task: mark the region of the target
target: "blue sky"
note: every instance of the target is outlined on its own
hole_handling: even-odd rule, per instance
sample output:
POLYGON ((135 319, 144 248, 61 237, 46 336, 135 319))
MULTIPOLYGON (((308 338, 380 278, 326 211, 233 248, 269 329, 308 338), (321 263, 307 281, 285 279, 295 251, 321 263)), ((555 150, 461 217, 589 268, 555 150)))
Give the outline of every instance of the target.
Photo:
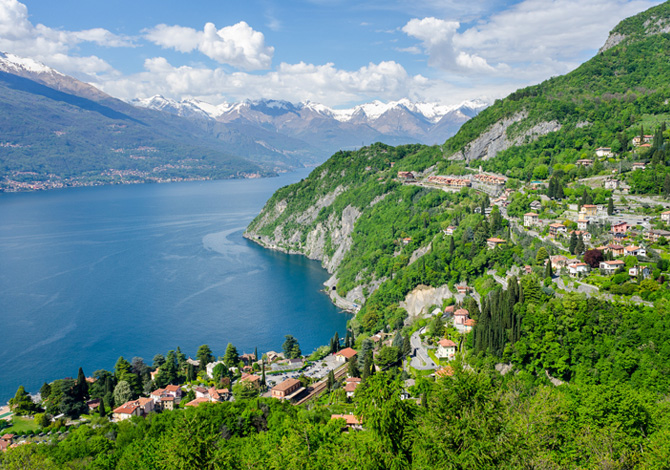
POLYGON ((0 50, 35 59, 94 85, 121 99, 141 98, 159 94, 175 99, 196 98, 216 104, 247 99, 267 98, 318 102, 335 107, 345 107, 377 99, 389 101, 407 97, 413 100, 456 104, 468 99, 497 99, 516 89, 571 70, 593 55, 606 39, 609 31, 622 19, 661 2, 644 0, 530 0, 512 2, 435 0, 400 1, 298 0, 200 0, 193 2, 166 0, 58 0, 0 0, 0 50))

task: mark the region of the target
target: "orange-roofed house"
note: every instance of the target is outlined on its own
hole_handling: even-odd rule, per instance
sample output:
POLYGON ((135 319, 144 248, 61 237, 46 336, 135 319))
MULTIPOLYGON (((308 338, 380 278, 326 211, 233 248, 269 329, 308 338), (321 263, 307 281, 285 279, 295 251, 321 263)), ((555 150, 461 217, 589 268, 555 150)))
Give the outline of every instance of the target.
POLYGON ((209 398, 205 397, 199 397, 189 402, 184 405, 186 407, 196 407, 203 403, 207 403, 210 401, 209 398))
POLYGON ((436 356, 439 358, 445 358, 450 360, 453 359, 456 353, 457 347, 456 343, 451 340, 447 339, 442 339, 438 342, 438 346, 436 352, 436 356))
POLYGON ((533 212, 529 212, 529 213, 524 214, 524 226, 527 227, 538 225, 539 221, 539 216, 538 214, 533 212))
POLYGON ((670 224, 670 211, 665 211, 661 213, 661 219, 664 223, 669 224, 670 224))
POLYGON ((357 351, 349 347, 341 350, 336 353, 335 352, 335 357, 338 362, 347 362, 349 359, 357 354, 357 351))
POLYGON ((288 399, 297 391, 303 388, 301 382, 294 378, 289 378, 273 387, 271 393, 272 398, 281 399, 288 399))
POLYGON ((260 389, 261 385, 261 377, 257 375, 253 374, 248 374, 244 373, 246 374, 242 374, 240 381, 249 383, 252 386, 257 389, 260 389))
POLYGON ((624 255, 627 256, 641 256, 646 257, 647 253, 646 252, 646 248, 639 246, 633 245, 629 245, 631 246, 626 246, 624 249, 624 255))
POLYGON ((346 379, 344 389, 346 394, 349 398, 353 397, 355 390, 360 384, 361 383, 361 379, 356 377, 350 377, 346 379))
POLYGON ((362 429, 360 420, 356 416, 352 414, 333 414, 331 416, 331 420, 339 419, 343 419, 346 424, 346 428, 351 429, 355 429, 359 430, 362 429))
POLYGON ((119 421, 129 419, 133 416, 141 416, 141 409, 139 404, 136 400, 134 401, 130 401, 124 404, 113 410, 113 414, 112 416, 115 421, 119 421))

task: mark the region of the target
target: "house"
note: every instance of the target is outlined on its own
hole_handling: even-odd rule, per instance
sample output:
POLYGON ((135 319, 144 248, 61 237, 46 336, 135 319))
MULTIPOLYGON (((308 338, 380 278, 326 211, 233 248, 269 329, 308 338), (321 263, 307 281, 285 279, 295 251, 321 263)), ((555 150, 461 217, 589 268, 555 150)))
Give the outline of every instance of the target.
POLYGON ((349 398, 353 397, 354 394, 356 389, 361 383, 361 379, 356 377, 350 377, 346 379, 344 389, 347 397, 349 398))
POLYGON ((468 328, 469 314, 468 310, 464 309, 458 309, 454 314, 453 323, 454 327, 461 333, 465 333, 469 332, 472 328, 468 328))
POLYGON ((170 396, 164 396, 159 399, 159 404, 160 402, 159 408, 162 410, 174 410, 175 406, 175 398, 170 396))
POLYGON ((609 179, 605 180, 604 185, 605 189, 614 190, 616 190, 619 186, 619 181, 614 179, 609 179))
POLYGON ((230 397, 230 392, 228 388, 222 389, 216 389, 215 387, 211 387, 208 391, 208 397, 211 402, 220 402, 227 401, 230 397))
POLYGON ((200 364, 200 360, 195 360, 189 357, 186 361, 188 365, 189 364, 192 365, 196 370, 199 368, 200 364))
POLYGON ((152 398, 146 397, 141 397, 136 401, 139 405, 141 412, 142 415, 146 415, 149 413, 153 412, 155 410, 154 401, 152 398))
POLYGON ((562 255, 554 255, 549 258, 553 267, 558 268, 567 266, 568 262, 568 258, 562 255))
POLYGON ((624 262, 621 260, 614 260, 612 261, 604 261, 600 262, 599 268, 603 274, 608 275, 612 275, 619 268, 624 266, 624 262))
POLYGON ((661 219, 664 223, 669 224, 670 224, 670 211, 666 211, 661 213, 661 219))
POLYGON ((454 305, 450 305, 450 306, 445 307, 443 313, 446 315, 451 316, 453 315, 455 310, 455 306, 454 305))
POLYGON ((150 374, 151 380, 154 381, 155 381, 158 374, 160 370, 160 368, 158 368, 154 371, 151 371, 150 374))
POLYGON ((7 433, 0 438, 0 451, 5 452, 11 445, 12 447, 12 441, 15 436, 16 435, 7 433))
POLYGON ((129 419, 133 416, 141 416, 141 409, 138 401, 134 400, 135 401, 130 401, 120 406, 113 410, 113 414, 112 416, 113 420, 118 421, 129 419))
POLYGON ((91 412, 95 410, 100 406, 101 400, 99 399, 93 399, 86 402, 86 403, 89 410, 91 412))
POLYGON ((614 224, 612 224, 611 229, 612 234, 621 233, 625 234, 628 230, 631 227, 624 221, 614 224))
POLYGON ((670 239, 670 231, 657 229, 654 229, 647 232, 646 236, 649 241, 653 243, 658 242, 659 238, 663 237, 667 239, 670 239))
POLYGON ((587 219, 580 219, 577 221, 578 229, 578 230, 582 231, 586 231, 588 228, 589 220, 587 219))
POLYGON ((274 351, 269 351, 265 353, 265 354, 269 362, 273 362, 275 361, 284 358, 283 353, 278 353, 274 351))
POLYGON ((343 419, 345 422, 345 430, 347 429, 358 430, 362 430, 361 422, 355 415, 351 414, 331 414, 331 420, 338 419, 343 419))
POLYGON ((606 253, 611 252, 614 257, 623 256, 624 254, 624 248, 622 245, 614 244, 610 244, 605 247, 605 251, 606 253))
POLYGON ((498 238, 493 237, 488 239, 487 240, 487 245, 490 250, 494 249, 498 246, 503 244, 506 243, 506 240, 498 238))
POLYGON ((223 364, 225 365, 223 361, 217 361, 209 363, 206 366, 206 372, 209 377, 212 378, 214 377, 214 368, 219 364, 223 364))
POLYGON ((583 241, 588 242, 590 242, 592 238, 592 237, 591 233, 579 230, 574 231, 574 232, 577 237, 579 237, 581 236, 583 241))
POLYGON ((463 295, 468 294, 471 290, 471 288, 469 286, 465 285, 457 285, 456 288, 458 294, 462 294, 463 295))
POLYGON ((538 225, 539 221, 539 217, 537 213, 531 212, 524 214, 524 226, 527 227, 538 225))
POLYGON ((640 146, 643 144, 652 142, 653 138, 653 135, 646 135, 642 136, 636 136, 632 139, 632 143, 634 147, 640 146))
POLYGON ((250 385, 258 390, 261 386, 261 379, 262 378, 257 375, 253 374, 245 374, 243 373, 241 377, 240 382, 245 382, 250 384, 250 385))
POLYGON ((193 399, 195 400, 190 401, 183 406, 188 407, 196 407, 200 405, 202 403, 207 403, 210 401, 209 398, 205 397, 200 397, 198 398, 193 399))
POLYGON ((567 229, 563 224, 559 223, 553 223, 549 225, 549 234, 554 237, 560 234, 565 234, 567 233, 567 229))
POLYGON ((194 387, 192 390, 194 391, 196 399, 197 398, 204 398, 202 397, 208 398, 209 396, 208 391, 206 388, 202 387, 194 387))
POLYGON ((454 230, 457 228, 453 226, 448 226, 444 231, 445 235, 449 235, 450 236, 454 234, 454 230))
POLYGON ((399 180, 408 182, 415 181, 415 177, 413 173, 412 172, 404 171, 399 171, 397 176, 399 180))
POLYGON ((342 362, 343 363, 348 361, 349 359, 357 354, 357 351, 349 347, 341 350, 336 353, 335 352, 335 357, 338 362, 342 362))
POLYGON ((624 255, 627 256, 639 256, 646 257, 646 248, 639 246, 634 245, 630 245, 624 248, 624 255))
POLYGON ((451 340, 447 339, 441 339, 438 343, 436 354, 437 358, 444 358, 451 359, 455 356, 457 347, 456 343, 451 340))
POLYGON ((533 270, 531 265, 525 265, 524 268, 525 273, 528 274, 532 274, 533 270))
POLYGON ((407 237, 402 239, 402 244, 405 245, 409 245, 407 244, 411 243, 412 239, 411 237, 407 237))
POLYGON ((182 397, 182 388, 177 385, 169 385, 164 388, 166 389, 165 390, 166 396, 170 396, 175 398, 176 404, 177 402, 178 404, 182 397))
POLYGON ((446 367, 436 370, 435 374, 436 376, 441 378, 450 377, 454 375, 454 370, 452 366, 448 365, 446 367))
POLYGON ((580 218, 596 216, 597 214, 597 206, 592 204, 585 204, 581 207, 580 212, 580 218))
POLYGON ((632 170, 645 170, 646 168, 646 163, 642 162, 634 162, 632 165, 632 170))
POLYGON ((581 262, 582 263, 575 263, 568 266, 568 271, 570 276, 575 277, 587 275, 589 271, 589 265, 585 263, 581 262))
POLYGON ((474 319, 469 319, 465 321, 462 333, 466 333, 470 332, 475 325, 476 323, 474 319))
POLYGON ((601 157, 610 157, 612 154, 611 148, 601 147, 600 147, 595 150, 596 156, 601 157))
POLYGON ((541 203, 541 201, 537 200, 530 202, 530 209, 533 211, 540 211, 542 206, 541 203))
POLYGON ((629 276, 634 277, 641 277, 644 279, 648 278, 651 274, 651 270, 646 266, 638 266, 640 265, 630 268, 628 272, 629 276))
POLYGON ((238 358, 246 365, 250 365, 257 360, 256 356, 252 353, 248 353, 250 354, 243 354, 238 358))
POLYGON ((281 399, 286 399, 290 400, 299 392, 301 393, 304 389, 300 381, 294 378, 288 378, 271 389, 271 394, 272 398, 281 399))

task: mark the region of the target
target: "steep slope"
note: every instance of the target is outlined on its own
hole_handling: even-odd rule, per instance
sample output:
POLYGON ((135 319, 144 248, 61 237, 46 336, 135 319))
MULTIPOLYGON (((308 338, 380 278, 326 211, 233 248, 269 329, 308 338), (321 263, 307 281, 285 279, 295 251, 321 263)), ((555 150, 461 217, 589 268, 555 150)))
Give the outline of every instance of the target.
MULTIPOLYGON (((411 171, 418 175, 437 174, 463 174, 471 162, 516 177, 529 179, 542 164, 546 167, 576 162, 585 150, 627 140, 640 131, 636 125, 648 114, 657 115, 670 112, 670 63, 667 59, 670 35, 653 31, 630 34, 630 39, 599 54, 571 73, 516 92, 496 103, 465 123, 457 134, 440 147, 390 147, 375 145, 356 152, 339 152, 302 182, 277 191, 247 230, 247 236, 268 247, 307 255, 320 260, 334 276, 327 285, 335 287, 338 295, 358 304, 368 301, 358 314, 355 326, 367 331, 384 324, 370 319, 371 315, 390 321, 399 315, 391 311, 406 294, 428 277, 431 285, 445 276, 440 270, 448 269, 452 280, 473 279, 488 262, 508 263, 502 259, 494 260, 474 247, 468 258, 474 262, 460 266, 454 259, 446 269, 444 260, 435 260, 434 248, 442 242, 438 234, 450 221, 459 220, 459 228, 469 227, 470 232, 455 235, 457 244, 470 245, 479 230, 475 220, 464 225, 468 211, 462 205, 464 200, 474 208, 478 197, 465 189, 457 196, 445 196, 442 191, 401 184, 395 180, 398 171, 411 171), (417 259, 425 267, 417 275, 417 259)), ((654 26, 670 15, 667 3, 625 22, 654 26)), ((667 169, 661 161, 650 175, 662 174, 667 169)))

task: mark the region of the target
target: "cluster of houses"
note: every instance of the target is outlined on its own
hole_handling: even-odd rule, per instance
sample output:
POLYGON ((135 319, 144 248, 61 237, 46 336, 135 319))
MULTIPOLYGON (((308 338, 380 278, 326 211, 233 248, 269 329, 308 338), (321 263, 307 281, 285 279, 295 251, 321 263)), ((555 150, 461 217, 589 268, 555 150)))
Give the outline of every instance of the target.
POLYGON ((428 183, 458 188, 469 187, 472 185, 471 180, 466 178, 451 177, 445 176, 431 176, 426 179, 428 183))
POLYGON ((482 183, 497 186, 501 186, 506 184, 507 179, 503 176, 494 175, 483 173, 478 174, 474 175, 474 179, 482 183))
POLYGON ((0 439, 0 451, 4 452, 5 451, 9 448, 13 448, 17 446, 18 445, 17 443, 13 443, 13 440, 15 436, 14 434, 4 434, 0 439))

